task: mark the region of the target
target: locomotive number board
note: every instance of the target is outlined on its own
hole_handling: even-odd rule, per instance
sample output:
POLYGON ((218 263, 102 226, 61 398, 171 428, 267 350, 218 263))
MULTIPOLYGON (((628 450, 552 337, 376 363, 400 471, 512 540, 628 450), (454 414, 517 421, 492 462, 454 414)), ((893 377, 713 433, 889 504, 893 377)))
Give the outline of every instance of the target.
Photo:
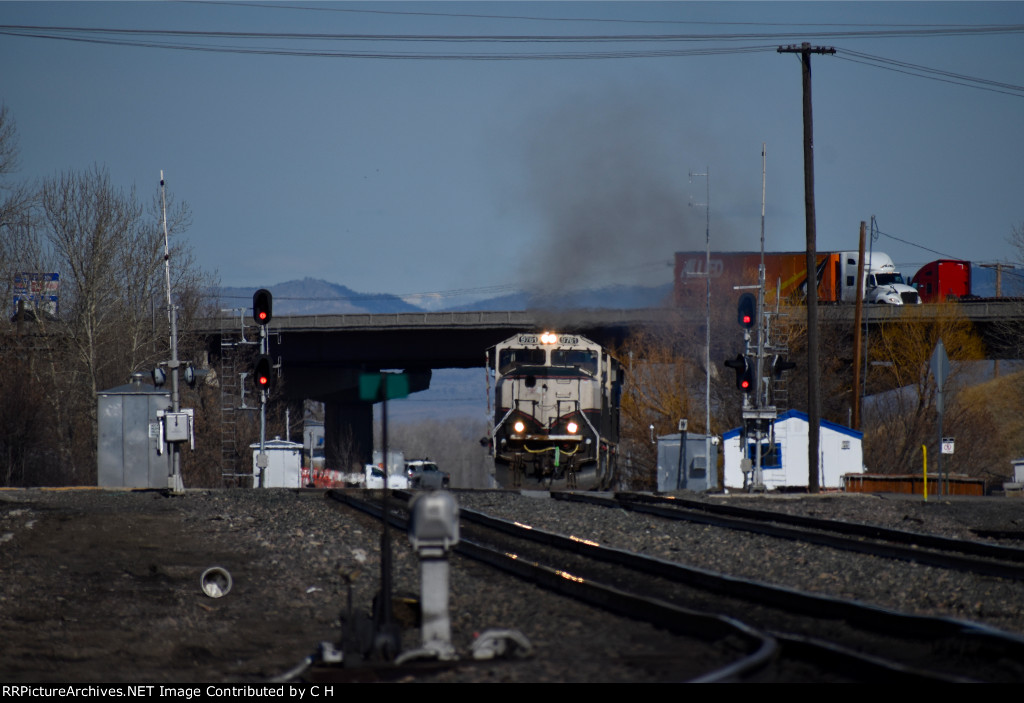
MULTIPOLYGON (((541 342, 539 335, 518 335, 518 342, 525 345, 536 344, 540 344, 541 342)), ((560 335, 558 338, 558 343, 562 345, 576 345, 580 343, 580 339, 578 336, 560 335)))

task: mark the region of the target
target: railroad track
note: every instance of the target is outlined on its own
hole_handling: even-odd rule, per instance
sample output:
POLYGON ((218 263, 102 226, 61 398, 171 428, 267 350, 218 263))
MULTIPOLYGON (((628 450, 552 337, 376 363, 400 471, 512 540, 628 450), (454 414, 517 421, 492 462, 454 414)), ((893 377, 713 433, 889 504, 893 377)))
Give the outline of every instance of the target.
MULTIPOLYGON (((680 676, 688 680, 991 681, 1020 681, 1024 638, 956 620, 902 614, 851 601, 803 593, 603 547, 580 537, 567 537, 462 509, 462 541, 457 551, 574 598, 582 598, 596 606, 684 631, 721 651, 725 641, 729 662, 680 676), (740 612, 743 624, 733 617, 740 612)), ((399 528, 402 520, 392 515, 399 528)))
POLYGON ((577 493, 552 493, 552 499, 579 502, 628 510, 674 520, 680 520, 803 542, 879 557, 897 559, 920 564, 1019 581, 1024 581, 1024 549, 885 528, 878 526, 695 501, 640 494, 618 494, 611 496, 577 493))
MULTIPOLYGON (((777 644, 774 639, 730 618, 687 610, 678 606, 598 583, 588 578, 577 577, 564 568, 551 567, 512 550, 508 537, 499 539, 500 544, 482 542, 472 533, 486 531, 486 527, 473 529, 470 522, 462 521, 460 542, 454 549, 459 554, 503 570, 531 583, 597 608, 651 624, 671 632, 679 638, 677 652, 665 652, 659 667, 675 666, 677 680, 707 682, 744 680, 768 666, 776 657, 777 644)), ((382 514, 381 505, 344 492, 329 491, 328 496, 346 505, 378 517, 382 514)), ((393 502, 389 517, 390 524, 399 529, 408 529, 408 515, 393 502)), ((397 493, 399 498, 410 498, 411 494, 397 493)), ((624 658, 630 657, 630 652, 622 652, 624 658)))

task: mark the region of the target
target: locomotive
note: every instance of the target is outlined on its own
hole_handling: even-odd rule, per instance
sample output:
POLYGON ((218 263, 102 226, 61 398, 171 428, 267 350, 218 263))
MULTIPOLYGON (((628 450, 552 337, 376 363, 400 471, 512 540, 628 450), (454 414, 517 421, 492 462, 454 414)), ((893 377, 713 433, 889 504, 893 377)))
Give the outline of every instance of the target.
POLYGON ((495 410, 491 441, 497 482, 504 487, 518 487, 525 484, 549 488, 610 488, 616 473, 621 395, 624 376, 621 364, 606 350, 596 343, 580 335, 545 332, 516 334, 488 351, 488 366, 495 379, 495 410))

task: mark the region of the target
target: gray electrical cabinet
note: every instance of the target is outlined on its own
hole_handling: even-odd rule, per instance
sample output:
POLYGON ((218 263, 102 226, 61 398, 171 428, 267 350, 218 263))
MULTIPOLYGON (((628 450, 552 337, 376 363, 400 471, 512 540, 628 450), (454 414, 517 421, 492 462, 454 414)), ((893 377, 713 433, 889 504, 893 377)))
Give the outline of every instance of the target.
POLYGON ((142 382, 145 374, 134 374, 132 383, 97 393, 98 413, 98 487, 168 488, 169 462, 167 451, 160 453, 157 411, 167 411, 171 408, 170 392, 142 382))
POLYGON ((658 490, 663 492, 683 489, 697 492, 712 491, 719 488, 717 471, 718 443, 710 442, 710 458, 705 455, 705 435, 685 432, 658 437, 658 459, 657 474, 658 490), (686 436, 685 444, 681 445, 680 440, 681 434, 686 436))

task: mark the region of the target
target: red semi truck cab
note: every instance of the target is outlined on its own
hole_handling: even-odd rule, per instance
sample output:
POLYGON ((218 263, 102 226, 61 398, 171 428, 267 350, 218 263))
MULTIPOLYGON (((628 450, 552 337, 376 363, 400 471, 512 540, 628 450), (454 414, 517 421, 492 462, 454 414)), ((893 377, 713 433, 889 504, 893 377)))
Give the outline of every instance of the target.
POLYGON ((966 261, 950 259, 942 259, 925 264, 915 275, 911 281, 911 285, 917 288, 922 300, 927 303, 939 302, 949 299, 958 299, 971 295, 971 264, 966 261))

